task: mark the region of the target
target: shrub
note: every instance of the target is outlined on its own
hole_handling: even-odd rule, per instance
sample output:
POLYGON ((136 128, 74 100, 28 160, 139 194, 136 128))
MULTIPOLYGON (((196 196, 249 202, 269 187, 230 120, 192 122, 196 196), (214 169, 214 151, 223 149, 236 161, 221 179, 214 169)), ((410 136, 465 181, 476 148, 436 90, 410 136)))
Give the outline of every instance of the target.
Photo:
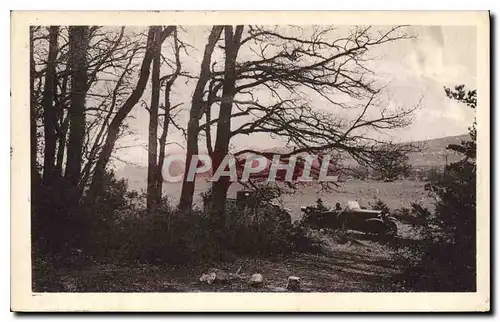
POLYGON ((302 239, 307 239, 305 235, 301 233, 297 226, 292 225, 291 218, 289 214, 283 209, 277 206, 267 204, 262 205, 255 209, 248 209, 242 212, 235 209, 229 212, 231 220, 229 228, 231 238, 230 249, 236 253, 242 254, 265 255, 288 253, 295 251, 299 248, 305 250, 302 239))
MULTIPOLYGON (((280 191, 268 186, 254 192, 253 197, 243 208, 239 205, 228 203, 225 226, 223 233, 211 231, 210 213, 197 210, 181 211, 173 208, 166 198, 162 199, 160 207, 154 211, 148 212, 145 206, 146 195, 142 192, 128 191, 126 180, 116 179, 114 172, 106 172, 103 193, 92 200, 88 199, 73 213, 73 217, 59 216, 66 212, 66 208, 53 208, 58 201, 59 194, 51 193, 51 189, 46 189, 45 194, 51 197, 50 202, 41 205, 58 213, 58 220, 49 232, 60 239, 60 251, 45 257, 38 251, 40 242, 34 245, 34 263, 38 271, 45 271, 46 262, 62 262, 63 266, 76 265, 75 261, 85 261, 90 260, 99 262, 124 263, 137 262, 182 264, 195 261, 227 260, 232 254, 249 255, 271 255, 289 253, 296 251, 317 251, 317 244, 300 225, 292 225, 290 214, 274 202, 280 191), (83 248, 76 244, 68 245, 67 241, 76 235, 81 237, 83 248)), ((65 189, 57 189, 62 194, 65 189)))
POLYGON ((173 209, 165 199, 161 207, 155 211, 148 213, 136 205, 143 205, 139 200, 143 195, 132 193, 133 200, 128 207, 122 208, 127 214, 117 212, 114 223, 114 227, 106 233, 105 238, 100 239, 99 244, 100 253, 99 258, 111 261, 184 264, 190 262, 220 260, 227 260, 236 255, 249 255, 264 256, 291 253, 297 251, 303 251, 318 252, 321 248, 319 242, 315 241, 300 225, 291 223, 291 218, 287 211, 281 207, 267 202, 251 207, 242 208, 228 202, 224 232, 215 232, 211 229, 209 213, 194 210, 182 211, 173 209))
POLYGON ((299 220, 293 223, 291 239, 295 250, 298 252, 309 253, 322 253, 324 248, 324 243, 316 234, 312 233, 311 229, 305 227, 299 220))
POLYGON ((372 209, 377 210, 379 210, 385 213, 389 213, 390 212, 390 208, 387 206, 388 205, 381 200, 379 199, 374 203, 376 204, 371 205, 372 209))
POLYGON ((194 261, 201 260, 205 257, 210 257, 208 245, 208 222, 201 212, 182 212, 169 209, 162 209, 147 214, 142 218, 128 219, 124 221, 119 225, 115 240, 116 244, 117 256, 119 260, 144 262, 151 263, 166 263, 179 264, 194 261))
MULTIPOLYGON (((258 255, 263 256, 290 253, 296 251, 308 251, 317 252, 319 248, 319 243, 309 236, 301 225, 292 223, 290 213, 280 205, 278 200, 282 192, 281 188, 274 186, 264 185, 255 187, 250 193, 250 197, 242 203, 236 203, 228 202, 226 209, 226 224, 222 239, 223 247, 236 254, 247 255, 258 255)), ((210 193, 204 193, 205 202, 210 200, 210 193)))

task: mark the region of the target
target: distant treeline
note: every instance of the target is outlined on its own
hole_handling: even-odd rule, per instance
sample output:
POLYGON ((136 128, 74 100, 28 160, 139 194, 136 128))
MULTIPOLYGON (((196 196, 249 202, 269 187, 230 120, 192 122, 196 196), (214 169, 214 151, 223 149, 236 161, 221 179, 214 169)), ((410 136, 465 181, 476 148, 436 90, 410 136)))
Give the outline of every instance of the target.
POLYGON ((358 167, 354 169, 351 173, 339 176, 341 181, 346 180, 375 180, 379 181, 388 180, 400 180, 423 181, 432 181, 439 177, 444 171, 444 166, 418 166, 416 167, 412 167, 409 169, 393 178, 388 178, 382 173, 380 171, 362 167, 358 167))

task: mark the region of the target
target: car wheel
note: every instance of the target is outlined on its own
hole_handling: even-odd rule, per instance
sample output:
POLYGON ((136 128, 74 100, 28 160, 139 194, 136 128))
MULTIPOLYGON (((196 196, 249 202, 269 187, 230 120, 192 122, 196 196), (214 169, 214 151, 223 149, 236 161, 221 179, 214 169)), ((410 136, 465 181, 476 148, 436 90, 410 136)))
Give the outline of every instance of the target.
POLYGON ((373 218, 366 220, 363 225, 363 228, 359 230, 364 232, 365 234, 383 236, 385 235, 385 225, 383 221, 377 218, 373 218))
POLYGON ((390 221, 386 222, 385 234, 386 236, 395 237, 397 234, 397 225, 393 221, 390 221))

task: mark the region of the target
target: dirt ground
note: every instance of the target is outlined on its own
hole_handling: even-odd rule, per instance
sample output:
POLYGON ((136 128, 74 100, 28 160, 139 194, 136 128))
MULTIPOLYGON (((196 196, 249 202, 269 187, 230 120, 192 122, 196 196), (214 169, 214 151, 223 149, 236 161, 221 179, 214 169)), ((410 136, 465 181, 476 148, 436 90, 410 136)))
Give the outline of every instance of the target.
POLYGON ((374 240, 365 234, 350 232, 351 240, 344 244, 334 243, 332 239, 326 235, 324 239, 327 243, 326 252, 320 255, 310 254, 296 254, 283 257, 265 258, 239 258, 232 262, 225 263, 185 266, 137 264, 125 267, 114 265, 94 265, 89 267, 62 269, 38 281, 35 291, 40 292, 285 292, 288 276, 297 276, 301 278, 301 292, 400 292, 407 291, 397 281, 398 275, 406 265, 397 254, 396 246, 415 241, 399 237, 390 244, 374 240), (239 272, 238 276, 227 283, 206 284, 199 281, 200 276, 212 267, 231 273, 239 272), (264 278, 264 286, 257 288, 248 285, 249 276, 259 272, 264 278))

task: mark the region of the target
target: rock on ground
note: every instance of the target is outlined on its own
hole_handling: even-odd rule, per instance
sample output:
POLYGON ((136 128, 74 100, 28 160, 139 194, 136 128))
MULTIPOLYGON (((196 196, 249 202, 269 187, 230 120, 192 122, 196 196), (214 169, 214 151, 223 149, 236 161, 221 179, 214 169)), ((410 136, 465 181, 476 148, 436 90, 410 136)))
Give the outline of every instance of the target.
POLYGON ((288 277, 287 290, 292 291, 299 291, 300 289, 300 277, 292 276, 290 276, 288 277))
POLYGON ((253 274, 250 278, 249 282, 248 282, 250 286, 258 287, 263 285, 263 277, 262 275, 257 273, 258 274, 253 274))
POLYGON ((225 271, 215 268, 211 268, 199 278, 200 282, 203 282, 208 284, 219 283, 225 283, 229 280, 228 275, 225 271))

